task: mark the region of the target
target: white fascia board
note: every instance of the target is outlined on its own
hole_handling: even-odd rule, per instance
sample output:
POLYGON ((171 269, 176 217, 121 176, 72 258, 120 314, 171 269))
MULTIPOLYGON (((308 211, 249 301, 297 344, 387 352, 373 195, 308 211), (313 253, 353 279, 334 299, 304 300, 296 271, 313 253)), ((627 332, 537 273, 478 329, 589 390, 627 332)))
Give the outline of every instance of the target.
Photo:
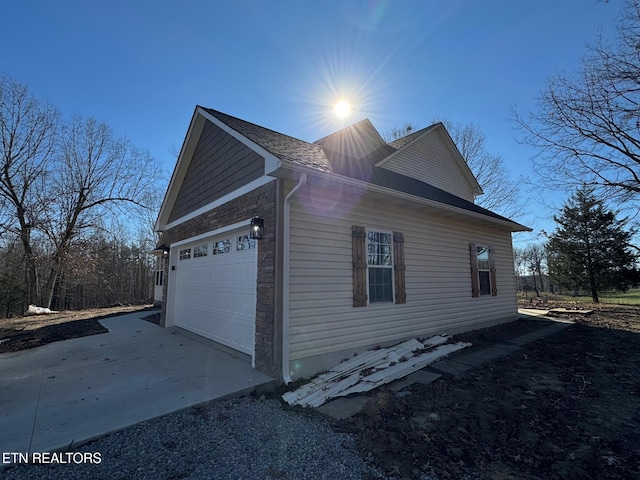
MULTIPOLYGON (((182 240, 176 242, 171 244, 170 247, 172 249, 180 246, 186 244, 213 236, 221 235, 225 233, 245 227, 249 227, 251 222, 251 218, 248 219, 207 232, 182 240)), ((247 234, 250 232, 247 230, 247 234)))
POLYGON ((403 199, 442 210, 466 216, 490 223, 507 227, 511 232, 528 231, 532 231, 532 229, 515 222, 508 220, 503 220, 429 199, 402 192, 388 187, 381 186, 339 175, 322 171, 308 167, 288 163, 289 169, 321 178, 328 181, 340 183, 352 186, 362 190, 368 190, 403 199))
POLYGON ((180 186, 183 180, 198 142, 200 135, 205 123, 204 118, 198 114, 197 108, 194 113, 182 147, 168 187, 165 194, 158 218, 154 227, 156 233, 166 229, 165 223, 176 200, 180 186))
POLYGON ((198 107, 198 112, 208 120, 220 128, 263 157, 265 162, 265 175, 269 174, 280 167, 281 160, 256 143, 246 137, 230 127, 226 124, 200 107, 198 107))
POLYGON ((275 180, 275 177, 263 176, 259 178, 209 203, 167 224, 164 230, 167 230, 181 224, 202 214, 250 192, 257 188, 275 180))
POLYGON ((457 146, 442 123, 439 123, 438 125, 443 133, 445 140, 453 151, 464 173, 468 180, 476 189, 476 195, 480 195, 484 193, 481 186, 473 173, 462 155, 459 150, 457 146))

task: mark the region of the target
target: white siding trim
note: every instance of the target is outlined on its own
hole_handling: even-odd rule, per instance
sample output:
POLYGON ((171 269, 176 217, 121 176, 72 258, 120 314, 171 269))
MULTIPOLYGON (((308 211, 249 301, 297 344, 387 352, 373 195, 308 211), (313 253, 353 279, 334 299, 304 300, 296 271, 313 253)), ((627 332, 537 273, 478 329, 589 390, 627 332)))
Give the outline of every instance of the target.
POLYGON ((205 119, 199 115, 196 110, 193 115, 175 167, 168 187, 165 193, 158 218, 154 227, 155 231, 162 231, 164 222, 168 219, 169 214, 175 203, 181 185, 188 169, 189 164, 194 152, 205 124, 205 119), (189 158, 189 161, 184 159, 189 158))
POLYGON ((230 193, 213 201, 182 217, 181 217, 166 225, 165 230, 172 228, 211 210, 228 202, 246 194, 254 190, 275 180, 275 177, 263 176, 247 184, 246 184, 230 193))
POLYGON ((201 234, 170 244, 170 250, 181 245, 194 242, 208 237, 220 235, 229 231, 235 230, 250 225, 251 219, 250 217, 249 219, 229 225, 201 234))

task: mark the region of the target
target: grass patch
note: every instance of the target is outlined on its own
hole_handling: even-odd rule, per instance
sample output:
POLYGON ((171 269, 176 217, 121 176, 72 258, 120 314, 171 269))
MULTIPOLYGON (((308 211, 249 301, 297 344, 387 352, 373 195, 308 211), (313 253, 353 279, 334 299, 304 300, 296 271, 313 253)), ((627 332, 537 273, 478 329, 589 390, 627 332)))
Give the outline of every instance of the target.
MULTIPOLYGON (((636 305, 640 305, 640 289, 631 289, 626 292, 600 292, 599 297, 600 303, 607 304, 636 305)), ((547 293, 541 293, 542 298, 546 297, 550 301, 557 301, 583 303, 592 303, 592 297, 589 295, 574 296, 570 295, 555 295, 547 293)), ((518 299, 530 299, 535 297, 530 293, 525 297, 523 293, 518 293, 518 299)))

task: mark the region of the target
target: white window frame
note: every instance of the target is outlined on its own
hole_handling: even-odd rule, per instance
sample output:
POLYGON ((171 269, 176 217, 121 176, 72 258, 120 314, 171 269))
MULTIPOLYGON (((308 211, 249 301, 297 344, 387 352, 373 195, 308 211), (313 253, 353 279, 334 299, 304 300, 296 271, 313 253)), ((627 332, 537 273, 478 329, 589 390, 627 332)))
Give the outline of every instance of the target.
POLYGON ((366 280, 367 296, 367 305, 381 305, 394 304, 395 294, 394 256, 394 250, 393 231, 382 229, 365 227, 365 244, 367 268, 366 280), (380 269, 389 269, 391 272, 391 299, 388 301, 378 301, 372 302, 371 297, 369 277, 369 268, 380 269), (386 266, 370 265, 369 262, 369 233, 389 234, 390 238, 390 265, 386 266))
POLYGON ((217 255, 228 254, 233 252, 233 242, 231 238, 227 238, 222 240, 217 240, 213 242, 212 255, 217 255), (219 251, 218 246, 221 242, 225 244, 225 248, 224 250, 220 250, 219 251))
POLYGON ((179 250, 179 260, 186 260, 191 258, 191 248, 189 247, 190 248, 186 248, 179 250))
POLYGON ((208 243, 204 243, 193 247, 193 258, 199 258, 208 256, 208 243))
POLYGON ((242 251, 253 250, 257 247, 255 239, 251 239, 247 233, 246 235, 236 236, 236 251, 242 251), (245 240, 249 243, 247 243, 248 248, 244 248, 245 240))
POLYGON ((487 245, 476 245, 476 261, 478 280, 478 293, 479 297, 486 296, 491 296, 493 291, 494 286, 491 283, 491 256, 490 247, 487 245), (483 292, 482 285, 482 278, 480 274, 482 272, 487 272, 488 276, 488 292, 483 292), (487 256, 486 264, 487 263, 486 268, 481 268, 481 262, 479 258, 481 251, 485 251, 487 256))

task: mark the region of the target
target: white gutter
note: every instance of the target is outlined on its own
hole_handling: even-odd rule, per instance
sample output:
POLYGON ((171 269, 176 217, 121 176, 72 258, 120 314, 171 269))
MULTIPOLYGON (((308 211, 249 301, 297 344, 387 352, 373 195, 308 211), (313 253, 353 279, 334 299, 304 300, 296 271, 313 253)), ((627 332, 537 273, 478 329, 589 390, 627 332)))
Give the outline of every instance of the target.
POLYGON ((289 369, 289 358, 290 348, 289 341, 290 279, 290 208, 289 202, 295 193, 307 183, 307 173, 302 173, 297 184, 286 196, 284 200, 284 212, 283 216, 284 230, 283 255, 283 297, 282 320, 282 378, 287 385, 292 382, 289 369))

